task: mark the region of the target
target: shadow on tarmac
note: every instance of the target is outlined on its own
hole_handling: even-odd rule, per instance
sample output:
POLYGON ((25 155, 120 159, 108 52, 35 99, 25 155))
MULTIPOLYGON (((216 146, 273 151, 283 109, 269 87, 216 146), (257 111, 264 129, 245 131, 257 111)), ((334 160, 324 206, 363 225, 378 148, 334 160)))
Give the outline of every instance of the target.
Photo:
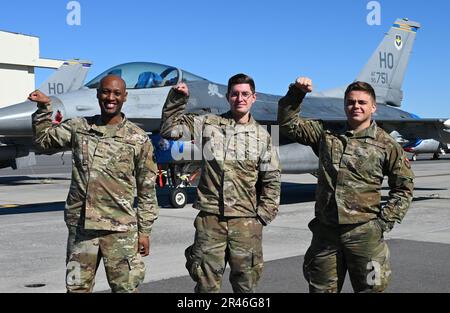
MULTIPOLYGON (((434 188, 426 187, 428 188, 420 187, 414 187, 414 190, 417 191, 430 191, 443 190, 447 190, 447 188, 434 188)), ((386 190, 388 191, 391 189, 388 187, 382 187, 382 190, 386 190)))
POLYGON ((62 177, 40 177, 20 176, 10 176, 6 177, 0 177, 0 185, 3 186, 17 186, 22 185, 43 184, 52 184, 54 180, 55 181, 70 181, 70 178, 62 177))
MULTIPOLYGON (((448 269, 448 260, 450 256, 450 250, 446 244, 397 239, 387 240, 391 254, 391 261, 393 274, 391 282, 385 292, 390 293, 423 293, 450 292, 450 273, 448 269)), ((304 255, 265 262, 263 275, 257 289, 258 293, 308 293, 308 284, 303 276, 302 267, 304 255)), ((140 291, 144 293, 192 293, 195 284, 189 276, 183 276, 146 283, 140 286, 140 291)), ((223 277, 221 293, 229 293, 233 290, 228 280, 229 276, 229 268, 227 268, 223 277)), ((353 293, 348 274, 345 281, 342 292, 347 293, 353 293)), ((146 275, 152 275, 151 269, 146 275)))
MULTIPOLYGON (((282 183, 281 200, 281 204, 290 204, 314 201, 316 184, 303 184, 286 182, 288 183, 282 183)), ((0 205, 0 215, 35 213, 59 211, 64 211, 65 201, 57 202, 41 203, 18 205, 0 205)), ((4 177, 0 178, 0 185, 42 184, 44 178, 40 177, 17 176, 15 177, 4 177)), ((165 209, 176 209, 171 207, 169 196, 169 188, 157 188, 157 197, 160 208, 165 209)), ((196 199, 196 187, 187 187, 186 189, 188 197, 187 204, 188 206, 193 204, 196 199)), ((50 178, 49 183, 53 180, 67 180, 67 178, 50 178)))
POLYGON ((63 211, 65 206, 65 201, 59 202, 44 203, 32 204, 23 205, 5 206, 0 206, 0 216, 3 215, 24 214, 31 213, 51 212, 56 211, 63 211))

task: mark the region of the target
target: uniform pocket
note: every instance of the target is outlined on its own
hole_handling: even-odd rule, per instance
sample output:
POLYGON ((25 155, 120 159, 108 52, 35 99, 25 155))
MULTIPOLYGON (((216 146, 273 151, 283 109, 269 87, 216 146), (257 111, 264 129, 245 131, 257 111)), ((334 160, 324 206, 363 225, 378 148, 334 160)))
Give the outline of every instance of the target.
POLYGON ((304 257, 304 259, 302 267, 303 271, 303 275, 306 281, 310 284, 311 282, 311 265, 314 260, 314 258, 311 252, 311 246, 307 251, 304 257))
POLYGON ((82 214, 82 210, 84 202, 80 201, 79 202, 73 203, 72 204, 66 203, 64 213, 64 221, 65 221, 67 225, 73 225, 71 226, 80 225, 83 223, 82 214))
POLYGON ((314 232, 314 229, 316 229, 316 226, 318 222, 318 219, 317 218, 313 218, 308 224, 308 228, 312 231, 310 232, 314 232))
POLYGON ((69 210, 80 207, 84 204, 82 203, 84 202, 81 201, 71 204, 66 203, 65 208, 67 210, 69 210))
POLYGON ((186 262, 185 266, 188 271, 189 274, 194 281, 197 282, 199 281, 199 275, 201 271, 200 262, 200 261, 196 259, 192 253, 193 245, 192 245, 185 249, 185 254, 186 262))
POLYGON ((134 150, 132 146, 124 143, 124 144, 120 146, 117 150, 111 152, 111 157, 107 162, 106 167, 110 172, 115 173, 117 172, 127 174, 131 173, 134 166, 134 150))
POLYGON ((355 149, 354 154, 355 159, 353 161, 355 170, 361 175, 367 177, 378 177, 378 179, 382 179, 383 175, 382 170, 382 165, 384 162, 384 150, 383 146, 374 144, 374 141, 367 141, 355 149))
POLYGON ((128 266, 130 271, 135 270, 142 271, 140 270, 145 270, 145 265, 140 254, 136 254, 135 256, 131 256, 127 258, 127 260, 128 266))
POLYGON ((252 172, 257 170, 257 164, 256 160, 242 160, 244 161, 240 161, 242 168, 246 171, 252 172))
POLYGON ((262 251, 253 251, 252 256, 252 267, 263 267, 263 256, 262 251))
POLYGON ((380 229, 382 233, 385 232, 389 232, 393 227, 393 223, 387 222, 381 219, 382 218, 377 218, 376 221, 376 223, 380 229))
POLYGON ((375 226, 381 231, 379 232, 384 232, 384 230, 378 218, 373 220, 372 221, 374 225, 375 223, 375 226))
POLYGON ((205 121, 202 137, 202 141, 203 147, 202 146, 203 153, 203 157, 208 161, 215 159, 220 160, 224 160, 225 156, 225 146, 224 148, 225 135, 223 130, 220 126, 210 122, 211 121, 205 121))

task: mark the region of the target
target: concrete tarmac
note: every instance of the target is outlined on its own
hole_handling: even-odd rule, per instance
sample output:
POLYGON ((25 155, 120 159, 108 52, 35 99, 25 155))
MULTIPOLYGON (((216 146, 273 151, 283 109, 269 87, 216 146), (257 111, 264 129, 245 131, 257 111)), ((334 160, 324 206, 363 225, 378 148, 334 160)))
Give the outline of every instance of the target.
MULTIPOLYGON (((65 254, 67 230, 63 220, 64 201, 67 195, 70 179, 70 154, 65 154, 62 165, 61 155, 38 157, 38 165, 32 168, 16 171, 0 169, 0 292, 27 293, 65 292, 65 254)), ((450 157, 435 161, 427 160, 431 156, 424 155, 412 163, 416 176, 414 201, 402 224, 397 224, 392 232, 385 235, 391 250, 393 277, 387 292, 450 292, 450 271, 447 264, 450 254, 450 157)), ((264 229, 264 247, 265 269, 257 292, 302 293, 309 291, 301 269, 304 255, 312 237, 307 225, 313 217, 314 197, 316 178, 308 174, 296 175, 283 175, 282 202, 279 213, 274 222, 264 229)), ((194 231, 193 222, 198 211, 191 207, 196 193, 192 187, 189 191, 189 204, 183 209, 170 209, 167 190, 158 190, 158 198, 161 208, 160 216, 154 226, 151 239, 151 255, 145 259, 147 269, 145 283, 140 287, 141 292, 192 293, 194 284, 188 276, 184 264, 184 249, 193 242, 194 231)), ((100 265, 96 281, 95 291, 105 291, 109 289, 103 267, 100 265)), ((232 292, 226 270, 222 292, 232 292)), ((343 292, 352 292, 351 286, 347 279, 343 292)), ((386 184, 382 191, 384 198, 388 192, 386 184)))

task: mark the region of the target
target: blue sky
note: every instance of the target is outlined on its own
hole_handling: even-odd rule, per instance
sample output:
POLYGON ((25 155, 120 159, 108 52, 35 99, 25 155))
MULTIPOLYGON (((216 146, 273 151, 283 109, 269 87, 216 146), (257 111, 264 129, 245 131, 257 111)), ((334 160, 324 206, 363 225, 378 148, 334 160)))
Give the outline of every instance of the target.
MULTIPOLYGON (((313 1, 293 0, 266 1, 262 0, 213 0, 169 1, 139 0, 118 1, 94 0, 79 0, 81 7, 81 26, 69 26, 66 22, 68 0, 48 0, 32 1, 17 0, 2 2, 0 13, 0 29, 38 36, 40 40, 41 57, 64 59, 78 58, 91 60, 94 64, 88 77, 92 78, 112 66, 129 61, 150 61, 176 66, 219 83, 225 83, 230 76, 239 72, 246 72, 255 78, 257 91, 284 95, 289 83, 299 75, 312 77, 317 91, 343 86, 353 81, 397 17, 407 17, 422 24, 418 34, 403 87, 405 95, 402 108, 423 117, 450 117, 450 2, 445 0, 380 0, 381 10, 381 26, 369 26, 366 21, 369 0, 317 0, 313 1)), ((37 70, 37 86, 50 74, 50 70, 37 70)))

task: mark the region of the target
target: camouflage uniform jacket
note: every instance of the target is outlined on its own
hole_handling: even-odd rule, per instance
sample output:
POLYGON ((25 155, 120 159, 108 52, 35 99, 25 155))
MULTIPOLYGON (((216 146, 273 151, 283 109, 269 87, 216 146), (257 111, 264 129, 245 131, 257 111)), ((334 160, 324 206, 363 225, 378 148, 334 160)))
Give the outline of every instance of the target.
POLYGON ((156 166, 153 160, 153 148, 146 133, 123 116, 123 121, 119 124, 112 127, 102 125, 101 115, 85 118, 78 118, 67 120, 58 125, 51 125, 52 108, 50 104, 44 105, 39 103, 37 111, 33 115, 33 131, 36 148, 45 151, 57 149, 72 149, 72 178, 69 193, 66 201, 65 220, 68 225, 82 226, 86 229, 118 231, 138 230, 140 234, 150 234, 153 222, 157 219, 159 211, 156 196, 155 188, 156 166), (134 208, 134 197, 137 190, 137 208, 134 208))
POLYGON ((262 127, 251 117, 247 124, 237 124, 234 120, 230 111, 219 116, 211 114, 199 115, 184 112, 189 97, 171 90, 164 105, 162 117, 161 135, 167 139, 178 140, 190 140, 194 139, 196 144, 202 150, 201 163, 201 175, 197 191, 197 209, 227 217, 254 217, 259 216, 264 224, 270 223, 275 217, 278 211, 280 196, 280 170, 277 152, 272 149, 271 138, 267 131, 262 127))
POLYGON ((319 158, 318 184, 316 194, 315 216, 322 222, 330 225, 362 223, 377 218, 391 225, 396 221, 400 223, 407 211, 412 200, 414 175, 401 146, 389 135, 373 122, 369 128, 356 132, 348 129, 347 125, 302 119, 299 115, 301 104, 305 94, 292 84, 287 95, 279 100, 278 120, 281 133, 301 144, 310 146, 319 158), (387 176, 390 189, 389 196, 386 204, 381 208, 381 188, 384 176, 387 176))

